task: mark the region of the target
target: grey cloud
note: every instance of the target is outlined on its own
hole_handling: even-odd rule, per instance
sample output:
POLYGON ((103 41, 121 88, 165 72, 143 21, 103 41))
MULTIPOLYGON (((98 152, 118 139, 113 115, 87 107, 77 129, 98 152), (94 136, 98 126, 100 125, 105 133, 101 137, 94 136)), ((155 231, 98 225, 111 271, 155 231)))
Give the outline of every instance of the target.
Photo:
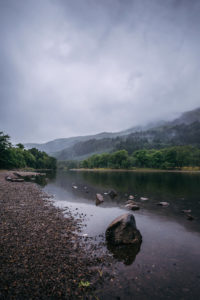
POLYGON ((169 119, 186 110, 194 108, 200 105, 199 97, 200 63, 199 59, 200 47, 199 33, 200 29, 200 6, 199 1, 171 0, 162 1, 156 0, 136 0, 130 1, 114 0, 98 1, 84 0, 68 1, 60 0, 56 1, 52 0, 35 1, 31 0, 0 0, 0 97, 1 101, 0 120, 0 128, 9 134, 18 141, 45 141, 56 138, 74 135, 96 133, 100 131, 115 131, 161 119, 169 119))

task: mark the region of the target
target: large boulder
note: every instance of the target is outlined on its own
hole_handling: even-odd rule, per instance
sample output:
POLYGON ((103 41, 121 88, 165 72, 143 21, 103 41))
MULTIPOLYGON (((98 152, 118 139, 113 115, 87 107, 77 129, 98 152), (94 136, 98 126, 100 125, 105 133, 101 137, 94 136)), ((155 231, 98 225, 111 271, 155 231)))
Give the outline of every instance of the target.
POLYGON ((106 238, 108 242, 114 245, 124 245, 131 244, 140 245, 142 241, 142 237, 139 231, 136 227, 135 217, 131 214, 127 213, 120 216, 115 219, 108 227, 106 231, 106 238))

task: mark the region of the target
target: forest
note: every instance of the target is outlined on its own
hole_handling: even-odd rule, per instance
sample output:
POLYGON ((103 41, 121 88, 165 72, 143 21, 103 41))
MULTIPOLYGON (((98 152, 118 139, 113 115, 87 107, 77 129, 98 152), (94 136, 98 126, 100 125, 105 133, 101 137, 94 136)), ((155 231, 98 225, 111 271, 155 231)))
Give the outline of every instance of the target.
POLYGON ((184 167, 200 167, 200 149, 196 147, 192 146, 175 146, 159 149, 143 149, 134 151, 130 156, 127 150, 119 150, 112 153, 95 154, 88 158, 80 162, 72 161, 65 162, 60 162, 60 165, 64 166, 67 168, 78 168, 76 167, 85 168, 103 168, 120 169, 143 168, 163 169, 167 170, 180 169, 184 167))
POLYGON ((110 153, 115 151, 122 150, 127 150, 130 156, 134 151, 144 149, 149 149, 147 150, 155 149, 159 150, 165 148, 176 146, 185 146, 189 145, 200 148, 200 121, 195 121, 187 125, 183 123, 177 124, 172 123, 162 126, 158 126, 154 128, 142 131, 137 131, 127 135, 123 135, 115 137, 110 137, 99 139, 93 138, 86 141, 82 141, 78 142, 71 146, 61 151, 53 153, 58 160, 66 161, 64 160, 78 160, 80 161, 94 154, 110 153))
POLYGON ((29 167, 27 168, 42 169, 56 169, 56 160, 55 158, 48 155, 44 152, 40 151, 35 148, 34 148, 27 150, 24 148, 23 144, 20 143, 15 146, 12 145, 10 141, 10 136, 1 132, 0 133, 0 169, 24 168, 29 167))

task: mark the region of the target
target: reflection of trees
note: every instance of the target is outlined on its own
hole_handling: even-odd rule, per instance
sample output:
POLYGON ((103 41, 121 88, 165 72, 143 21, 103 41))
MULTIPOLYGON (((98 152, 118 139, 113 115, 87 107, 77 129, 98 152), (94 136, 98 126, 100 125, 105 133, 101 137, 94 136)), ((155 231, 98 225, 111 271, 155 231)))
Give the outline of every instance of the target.
POLYGON ((109 196, 104 196, 105 200, 103 205, 112 205, 112 201, 115 207, 117 203, 124 204, 126 198, 125 194, 130 195, 128 194, 138 195, 137 199, 145 196, 149 198, 148 203, 141 203, 146 209, 159 211, 164 214, 173 215, 179 213, 183 209, 191 209, 195 212, 194 215, 198 216, 200 212, 200 208, 198 202, 199 196, 200 174, 172 173, 168 172, 164 173, 160 172, 160 173, 153 172, 149 173, 141 172, 98 172, 82 171, 80 172, 72 171, 66 172, 58 172, 56 179, 57 184, 61 187, 67 190, 71 190, 72 183, 74 183, 80 187, 76 190, 76 194, 93 201, 96 197, 96 193, 102 193, 111 189, 115 189, 118 195, 113 201, 109 196), (155 204, 159 201, 166 201, 170 203, 169 209, 165 210, 161 209, 155 204), (89 193, 87 195, 83 187, 87 185, 89 193))
POLYGON ((46 184, 47 186, 48 180, 53 180, 56 176, 56 170, 51 170, 53 171, 46 171, 46 176, 36 176, 35 181, 38 184, 44 187, 46 184))
POLYGON ((81 172, 79 177, 93 185, 100 186, 106 188, 113 188, 120 192, 128 193, 127 192, 141 193, 149 195, 149 196, 156 193, 159 194, 167 194, 178 195, 189 194, 196 189, 196 187, 200 185, 200 177, 197 173, 192 176, 190 174, 176 173, 146 173, 142 172, 138 173, 134 172, 81 172))
POLYGON ((125 245, 113 246, 112 244, 108 243, 107 244, 107 248, 113 255, 113 257, 119 261, 121 261, 126 265, 131 265, 134 261, 136 257, 137 254, 139 253, 141 244, 129 245, 125 245))

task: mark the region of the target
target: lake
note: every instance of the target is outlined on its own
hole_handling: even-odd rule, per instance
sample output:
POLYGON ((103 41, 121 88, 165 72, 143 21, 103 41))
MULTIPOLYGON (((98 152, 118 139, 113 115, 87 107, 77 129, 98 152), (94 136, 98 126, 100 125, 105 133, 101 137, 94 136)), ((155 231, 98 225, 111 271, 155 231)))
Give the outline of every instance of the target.
POLYGON ((114 257, 113 273, 117 274, 118 281, 110 281, 99 293, 99 299, 147 299, 151 297, 158 299, 198 299, 200 290, 200 177, 200 173, 125 172, 112 172, 69 171, 65 172, 58 172, 55 178, 50 180, 44 189, 49 193, 54 195, 53 203, 62 208, 69 207, 75 217, 81 214, 84 218, 81 234, 90 237, 95 237, 95 241, 105 241, 105 232, 108 225, 117 217, 128 212, 134 215, 137 227, 141 232, 143 239, 139 252, 135 252, 129 249, 126 253, 122 251, 116 251, 101 244, 97 250, 101 252, 106 251, 114 257), (126 209, 125 204, 129 195, 134 195, 134 200, 140 206, 140 210, 134 212, 126 209), (101 193, 104 197, 104 203, 98 206, 95 205, 96 193, 101 193), (111 199, 107 193, 111 188, 117 192, 117 197, 111 199), (194 220, 188 220, 187 215, 181 211, 190 209, 194 220), (169 202, 169 207, 163 207, 156 204, 161 201, 169 202), (149 198, 142 202, 141 197, 149 198))

